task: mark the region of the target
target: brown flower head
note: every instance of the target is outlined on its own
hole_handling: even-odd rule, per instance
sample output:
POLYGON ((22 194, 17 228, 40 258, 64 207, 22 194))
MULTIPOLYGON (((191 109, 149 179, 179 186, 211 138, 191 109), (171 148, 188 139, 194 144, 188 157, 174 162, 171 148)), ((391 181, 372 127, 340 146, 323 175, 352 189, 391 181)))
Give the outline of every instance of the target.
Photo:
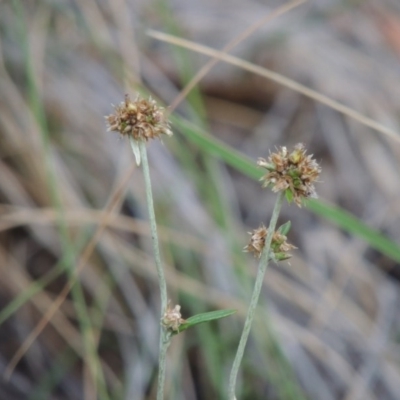
POLYGON ((168 329, 175 332, 179 331, 179 328, 181 324, 185 322, 185 321, 182 317, 180 312, 181 306, 179 305, 175 305, 175 307, 171 309, 170 303, 169 303, 165 312, 164 313, 162 320, 162 324, 168 329))
POLYGON ((306 155, 306 149, 302 143, 297 144, 292 152, 288 154, 286 147, 282 147, 275 153, 270 154, 267 161, 261 157, 258 161, 258 165, 268 170, 268 173, 261 178, 263 182, 262 186, 265 187, 271 185, 274 192, 285 191, 286 197, 290 203, 293 199, 300 208, 302 204, 302 199, 307 198, 317 198, 314 183, 319 176, 321 169, 317 162, 312 157, 312 155, 306 155))
POLYGON ((159 107, 153 99, 149 98, 148 100, 139 98, 132 102, 127 94, 124 102, 121 102, 119 106, 115 106, 115 113, 105 117, 108 124, 108 131, 114 131, 118 132, 122 135, 130 137, 137 141, 140 140, 147 141, 151 139, 159 137, 163 134, 170 136, 172 133, 168 121, 165 117, 163 108, 159 107))
MULTIPOLYGON (((270 258, 276 261, 282 261, 291 258, 291 254, 289 254, 289 251, 297 248, 286 241, 287 237, 278 231, 274 232, 271 243, 271 256, 270 258)), ((262 226, 249 233, 251 235, 250 242, 243 250, 247 252, 252 252, 256 257, 260 258, 265 245, 265 241, 268 233, 268 229, 263 225, 262 226)))

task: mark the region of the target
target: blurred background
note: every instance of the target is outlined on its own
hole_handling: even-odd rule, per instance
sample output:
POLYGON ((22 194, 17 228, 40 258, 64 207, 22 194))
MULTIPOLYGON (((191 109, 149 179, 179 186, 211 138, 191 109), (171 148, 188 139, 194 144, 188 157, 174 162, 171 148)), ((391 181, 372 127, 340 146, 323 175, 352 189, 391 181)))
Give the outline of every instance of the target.
POLYGON ((158 349, 159 291, 152 252, 141 169, 135 167, 129 144, 115 133, 106 132, 105 118, 126 94, 151 96, 167 107, 210 58, 195 51, 164 42, 148 35, 150 28, 220 50, 247 29, 255 28, 229 52, 239 59, 285 76, 314 91, 290 87, 226 62, 216 64, 175 109, 171 117, 174 136, 149 144, 149 156, 163 258, 172 302, 181 304, 183 317, 224 308, 236 308, 238 313, 218 322, 200 325, 174 338, 168 353, 167 400, 225 399, 228 378, 256 272, 257 260, 242 251, 248 240, 247 232, 269 222, 276 195, 260 188, 255 161, 282 144, 290 148, 302 141, 322 166, 321 182, 316 185, 320 198, 301 209, 285 203, 278 223, 293 222, 288 241, 298 247, 291 260, 268 268, 255 327, 245 353, 238 385, 238 399, 299 400, 400 400, 400 201, 400 3, 396 0, 310 1, 299 4, 279 1, 85 0, 2 0, 0 6, 0 400, 31 399, 138 400, 155 398, 158 349), (349 107, 342 110, 318 98, 318 93, 349 107), (269 20, 255 30, 258 21, 269 16, 269 20), (63 302, 56 300, 60 294, 68 295, 63 302), (283 12, 285 3, 294 7, 283 12))

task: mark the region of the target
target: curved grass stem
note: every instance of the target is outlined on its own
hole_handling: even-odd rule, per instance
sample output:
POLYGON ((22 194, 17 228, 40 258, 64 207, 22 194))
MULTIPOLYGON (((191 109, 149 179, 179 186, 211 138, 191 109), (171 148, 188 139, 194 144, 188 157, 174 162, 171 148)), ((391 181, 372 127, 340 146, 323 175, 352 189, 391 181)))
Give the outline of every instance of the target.
POLYGON ((242 333, 235 357, 230 376, 228 392, 228 396, 229 400, 236 400, 235 393, 236 382, 238 373, 251 328, 258 302, 263 282, 266 269, 267 269, 271 244, 273 234, 275 230, 278 218, 284 198, 284 192, 280 192, 278 195, 268 229, 268 233, 266 238, 264 247, 259 264, 256 280, 242 333))

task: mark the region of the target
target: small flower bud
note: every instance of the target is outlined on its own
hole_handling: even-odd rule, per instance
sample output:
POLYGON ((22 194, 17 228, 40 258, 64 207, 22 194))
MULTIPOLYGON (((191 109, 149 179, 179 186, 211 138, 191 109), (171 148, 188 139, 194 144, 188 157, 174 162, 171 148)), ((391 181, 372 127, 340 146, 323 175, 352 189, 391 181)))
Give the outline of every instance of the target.
POLYGON ((179 326, 183 323, 186 321, 182 318, 180 311, 181 307, 180 305, 175 305, 175 307, 171 309, 170 303, 169 303, 165 312, 164 313, 162 320, 162 324, 168 329, 176 332, 179 331, 179 326))
POLYGON ((137 112, 137 107, 132 102, 128 101, 127 108, 128 111, 137 112))
MULTIPOLYGON (((275 231, 272 237, 271 246, 271 258, 276 261, 280 261, 288 259, 292 256, 288 251, 297 248, 286 241, 287 237, 279 232, 275 231)), ((243 250, 247 252, 252 252, 256 257, 260 258, 263 250, 265 246, 265 241, 268 234, 268 230, 263 224, 260 228, 248 233, 251 235, 250 242, 243 250)))
POLYGON ((303 144, 300 143, 296 145, 294 151, 293 150, 289 156, 289 160, 294 164, 298 164, 302 158, 304 152, 305 152, 303 144))

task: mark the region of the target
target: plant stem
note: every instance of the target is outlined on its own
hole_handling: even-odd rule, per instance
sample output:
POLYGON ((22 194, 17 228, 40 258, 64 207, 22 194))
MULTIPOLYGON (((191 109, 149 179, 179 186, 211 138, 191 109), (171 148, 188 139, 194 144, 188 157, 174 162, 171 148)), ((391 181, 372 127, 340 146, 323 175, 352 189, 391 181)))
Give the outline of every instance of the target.
POLYGON ((161 327, 160 342, 159 365, 158 381, 157 394, 157 400, 164 400, 164 385, 165 381, 166 363, 166 355, 171 339, 171 334, 163 327, 161 327))
POLYGON ((166 359, 166 353, 170 343, 170 334, 163 325, 161 320, 163 315, 167 308, 167 289, 164 271, 162 266, 159 245, 152 192, 148 160, 147 156, 146 143, 140 140, 139 142, 140 156, 143 167, 143 171, 145 183, 146 196, 148 208, 151 231, 152 242, 158 277, 161 300, 160 332, 159 351, 159 368, 157 394, 157 400, 163 400, 164 392, 165 371, 166 359))
POLYGON ((242 360, 245 347, 246 346, 259 298, 263 282, 266 269, 268 265, 272 237, 275 230, 278 218, 284 197, 284 193, 282 190, 278 195, 268 229, 268 233, 265 241, 265 245, 260 260, 256 279, 251 299, 244 326, 237 351, 235 357, 230 376, 228 392, 229 396, 229 400, 236 400, 235 393, 235 389, 238 372, 242 360))
POLYGON ((153 248, 159 283, 159 287, 161 296, 161 314, 163 314, 166 309, 167 305, 167 289, 165 277, 164 270, 162 266, 159 245, 155 215, 151 184, 149 167, 147 155, 146 144, 144 141, 140 140, 139 145, 145 183, 146 196, 148 208, 153 248))

